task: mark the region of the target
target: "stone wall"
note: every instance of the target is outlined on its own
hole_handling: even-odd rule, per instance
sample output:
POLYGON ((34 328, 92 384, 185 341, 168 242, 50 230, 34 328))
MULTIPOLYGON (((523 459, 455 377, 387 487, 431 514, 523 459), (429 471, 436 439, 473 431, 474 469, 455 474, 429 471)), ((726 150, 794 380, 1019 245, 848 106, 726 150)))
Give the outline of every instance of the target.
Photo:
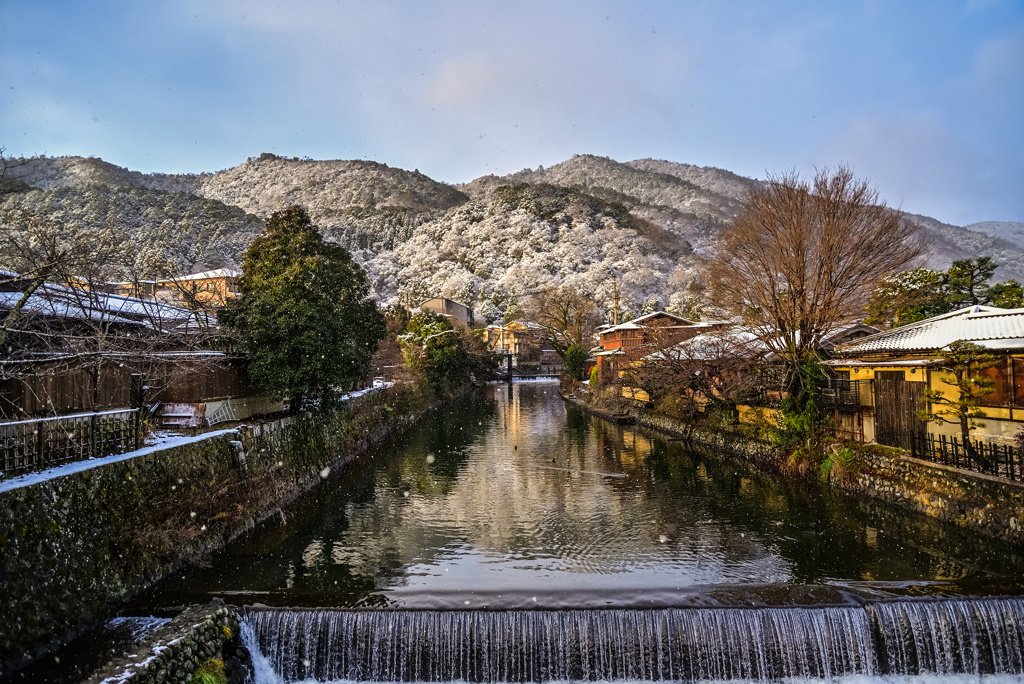
POLYGON ((184 564, 200 559, 270 517, 280 515, 282 508, 394 431, 414 421, 425 410, 424 401, 410 388, 397 387, 365 396, 343 409, 321 415, 288 417, 208 439, 158 451, 0 493, 0 602, 5 616, 0 634, 0 677, 108 617, 114 605, 184 564))
MULTIPOLYGON (((898 450, 866 448, 858 452, 854 465, 848 471, 834 472, 828 483, 835 487, 913 510, 975 532, 1024 547, 1024 485, 995 477, 920 460, 899 454, 898 450)), ((781 450, 738 434, 693 427, 675 419, 650 413, 638 414, 637 425, 685 438, 706 448, 751 462, 771 472, 818 478, 817 467, 803 471, 792 464, 781 450)))
POLYGON ((892 457, 863 451, 858 458, 858 469, 838 479, 837 484, 846 489, 868 493, 874 497, 1016 545, 1024 546, 1024 485, 999 478, 904 456, 892 457))
POLYGON ((239 649, 239 625, 235 611, 219 601, 211 604, 190 607, 145 638, 129 652, 114 659, 102 667, 85 680, 85 684, 184 684, 198 672, 208 675, 208 681, 218 681, 227 684, 244 684, 251 664, 243 649, 239 649))

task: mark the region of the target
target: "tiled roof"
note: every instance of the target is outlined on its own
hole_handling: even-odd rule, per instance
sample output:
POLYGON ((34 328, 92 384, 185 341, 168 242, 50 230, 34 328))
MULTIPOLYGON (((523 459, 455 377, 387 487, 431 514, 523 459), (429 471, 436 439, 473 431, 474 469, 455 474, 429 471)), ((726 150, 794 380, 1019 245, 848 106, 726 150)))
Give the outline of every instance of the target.
POLYGON ((1024 309, 1005 309, 983 306, 974 306, 938 316, 905 326, 870 336, 836 348, 836 353, 842 356, 855 356, 878 353, 906 353, 939 350, 958 340, 970 341, 992 349, 1020 348, 1024 339, 1024 309))
POLYGON ((767 356, 770 352, 769 348, 754 331, 741 326, 737 326, 729 330, 702 334, 681 342, 664 351, 649 355, 648 359, 657 360, 666 356, 676 359, 701 360, 714 360, 729 356, 737 356, 753 358, 767 356))
POLYGON ((187 281, 211 279, 218 278, 235 278, 241 275, 241 271, 234 269, 222 268, 194 274, 182 276, 178 276, 160 281, 160 282, 187 281))
MULTIPOLYGON (((162 303, 94 291, 78 290, 48 283, 39 287, 24 304, 22 312, 57 318, 87 319, 166 330, 190 325, 194 320, 194 313, 186 309, 162 303)), ((0 310, 10 310, 24 295, 20 292, 0 292, 0 310)))
POLYGON ((614 326, 599 328, 599 334, 603 334, 608 332, 617 330, 636 329, 645 327, 643 323, 648 319, 659 316, 669 317, 678 321, 677 327, 686 327, 694 325, 694 322, 676 315, 663 311, 656 311, 633 319, 629 321, 614 326))

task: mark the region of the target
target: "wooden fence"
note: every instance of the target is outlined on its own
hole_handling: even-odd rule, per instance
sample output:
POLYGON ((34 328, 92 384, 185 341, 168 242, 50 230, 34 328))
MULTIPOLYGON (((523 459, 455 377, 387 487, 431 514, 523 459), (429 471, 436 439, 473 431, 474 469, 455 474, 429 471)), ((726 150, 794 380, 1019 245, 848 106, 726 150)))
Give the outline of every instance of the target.
POLYGON ((130 406, 130 371, 114 363, 108 363, 97 369, 88 369, 80 367, 67 368, 57 364, 44 365, 33 372, 0 381, 0 416, 8 418, 21 418, 59 413, 84 412, 130 406))
POLYGON ((138 448, 141 443, 141 428, 138 409, 127 409, 4 423, 0 423, 0 464, 5 478, 45 469, 90 458, 122 453, 138 448))
POLYGON ((142 363, 113 358, 104 360, 101 366, 92 368, 68 367, 59 363, 43 364, 32 372, 0 381, 0 418, 14 419, 106 410, 139 405, 140 398, 132 395, 132 375, 141 376, 148 389, 144 398, 146 402, 193 403, 233 397, 250 396, 253 392, 248 376, 246 360, 235 357, 198 356, 171 356, 142 363))
POLYGON ((940 463, 951 466, 1006 478, 1015 481, 1021 481, 1024 468, 1021 455, 1015 445, 971 440, 974 451, 973 456, 958 438, 931 434, 926 435, 916 434, 911 436, 911 453, 913 457, 940 463))

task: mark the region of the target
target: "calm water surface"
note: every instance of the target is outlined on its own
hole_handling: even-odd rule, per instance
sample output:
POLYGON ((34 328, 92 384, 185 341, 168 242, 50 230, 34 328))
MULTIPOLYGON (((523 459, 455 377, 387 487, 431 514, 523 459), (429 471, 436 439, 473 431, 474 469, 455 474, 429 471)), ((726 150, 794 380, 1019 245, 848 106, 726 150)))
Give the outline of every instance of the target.
POLYGON ((405 607, 647 604, 744 604, 836 601, 852 595, 951 593, 1024 593, 1018 583, 1024 560, 1011 548, 901 510, 762 476, 730 460, 689 452, 680 442, 610 425, 563 404, 554 384, 493 385, 440 412, 331 481, 289 516, 286 525, 267 528, 230 547, 206 568, 194 568, 162 583, 138 602, 141 607, 177 605, 221 596, 232 602, 278 606, 401 606, 405 607))

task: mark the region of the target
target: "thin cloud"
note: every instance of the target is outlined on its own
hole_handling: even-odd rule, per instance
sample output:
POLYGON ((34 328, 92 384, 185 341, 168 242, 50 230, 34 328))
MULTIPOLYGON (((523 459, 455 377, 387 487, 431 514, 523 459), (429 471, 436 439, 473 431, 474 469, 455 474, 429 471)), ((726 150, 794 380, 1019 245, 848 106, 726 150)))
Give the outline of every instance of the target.
POLYGON ((1010 189, 1017 185, 1024 169, 981 154, 949 128, 938 114, 930 111, 914 114, 877 114, 854 119, 835 142, 822 151, 819 160, 825 163, 844 161, 853 165, 858 174, 873 179, 888 202, 910 212, 939 216, 948 222, 964 224, 977 220, 979 205, 984 206, 986 214, 994 220, 1010 220, 1024 215, 1024 202, 1010 189))
POLYGON ((222 169, 263 151, 318 158, 368 158, 454 182, 554 163, 580 152, 622 159, 653 157, 720 167, 755 177, 768 171, 848 160, 877 182, 884 194, 944 220, 1023 219, 1018 193, 1024 144, 1024 8, 1018 3, 983 2, 791 4, 590 0, 506 3, 278 0, 181 0, 169 3, 69 3, 58 11, 44 3, 12 0, 0 4, 0 21, 19 26, 5 41, 0 67, 9 82, 0 94, 0 115, 8 151, 92 154, 145 171, 193 171, 222 169))

